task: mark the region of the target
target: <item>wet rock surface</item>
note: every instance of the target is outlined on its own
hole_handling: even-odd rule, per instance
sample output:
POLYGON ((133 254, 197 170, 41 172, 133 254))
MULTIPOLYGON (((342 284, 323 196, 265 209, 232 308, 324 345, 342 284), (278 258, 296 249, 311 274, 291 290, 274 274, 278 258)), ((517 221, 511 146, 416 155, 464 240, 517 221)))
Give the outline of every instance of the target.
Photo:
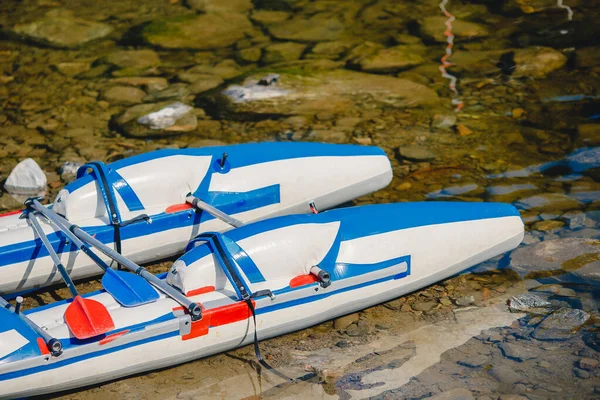
MULTIPOLYGON (((599 391, 599 283, 600 197, 598 100, 599 79, 597 33, 598 7, 591 2, 569 1, 573 19, 552 0, 446 3, 453 16, 454 48, 447 71, 459 78, 455 85, 463 108, 456 112, 449 80, 441 76, 439 59, 446 54, 446 19, 436 2, 281 1, 211 0, 82 3, 70 1, 1 2, 0 99, 0 175, 4 188, 0 195, 0 213, 24 207, 5 189, 11 170, 27 157, 36 161, 45 175, 48 201, 73 177, 78 166, 92 159, 108 162, 159 148, 187 148, 255 141, 318 141, 382 146, 390 158, 395 177, 387 189, 356 200, 354 204, 406 201, 498 201, 516 204, 527 227, 524 244, 513 253, 481 264, 470 272, 354 315, 260 343, 267 360, 291 376, 307 376, 290 386, 267 373, 257 376, 251 347, 65 395, 68 399, 189 398, 409 398, 544 399, 597 398, 599 391)), ((26 297, 26 308, 69 296, 65 288, 55 288, 26 297)), ((77 284, 83 293, 101 288, 98 280, 77 284)), ((168 262, 149 266, 154 273, 167 270, 168 262)))

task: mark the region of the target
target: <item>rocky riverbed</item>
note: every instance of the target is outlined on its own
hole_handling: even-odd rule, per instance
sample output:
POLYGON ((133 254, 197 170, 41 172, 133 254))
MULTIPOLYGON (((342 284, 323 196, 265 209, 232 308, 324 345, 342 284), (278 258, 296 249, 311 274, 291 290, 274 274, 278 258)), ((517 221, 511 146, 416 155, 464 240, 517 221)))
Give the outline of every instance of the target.
MULTIPOLYGON (((0 2, 0 180, 0 211, 19 209, 23 196, 43 191, 50 200, 73 176, 78 165, 92 159, 109 162, 134 154, 167 147, 183 148, 256 141, 313 141, 381 146, 392 160, 394 179, 387 189, 354 201, 358 204, 401 201, 502 201, 517 205, 528 228, 523 244, 510 254, 489 261, 466 273, 405 297, 316 327, 260 343, 268 361, 300 382, 290 385, 265 372, 259 374, 251 346, 191 363, 63 395, 71 399, 144 398, 248 398, 523 399, 600 399, 600 49, 598 45, 600 8, 595 2, 565 0, 561 9, 554 0, 450 1, 444 7, 456 17, 452 30, 455 44, 447 71, 458 78, 456 95, 438 69, 446 49, 446 19, 437 1, 263 0, 149 0, 142 2, 63 0, 25 0, 0 2)), ((24 303, 29 307, 67 297, 64 287, 30 295, 24 303)), ((82 292, 98 289, 99 281, 79 283, 82 292)), ((155 272, 167 270, 169 262, 149 266, 155 272)))

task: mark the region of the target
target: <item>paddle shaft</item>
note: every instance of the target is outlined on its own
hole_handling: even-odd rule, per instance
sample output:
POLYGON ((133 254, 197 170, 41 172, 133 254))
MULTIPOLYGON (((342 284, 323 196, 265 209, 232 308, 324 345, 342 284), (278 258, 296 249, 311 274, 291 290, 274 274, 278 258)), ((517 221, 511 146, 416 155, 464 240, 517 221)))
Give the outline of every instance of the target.
POLYGON ((86 243, 94 247, 104 254, 127 268, 133 272, 141 276, 161 291, 185 307, 190 313, 192 320, 197 320, 201 318, 202 310, 200 306, 196 303, 191 301, 181 293, 158 278, 142 267, 108 247, 103 243, 88 234, 78 226, 71 223, 53 211, 41 205, 35 198, 32 202, 34 208, 55 224, 63 228, 62 230, 68 230, 81 240, 86 243))
POLYGON ((194 196, 191 195, 186 197, 186 202, 197 208, 210 214, 216 218, 221 220, 236 228, 245 225, 242 221, 238 220, 219 210, 213 206, 205 202, 194 196))
MULTIPOLYGON (((44 340, 48 349, 53 356, 59 356, 62 352, 62 344, 58 339, 54 338, 32 321, 28 317, 22 313, 16 314, 30 327, 44 340)), ((3 298, 0 295, 0 306, 9 310, 15 313, 15 307, 3 298)))
POLYGON ((73 297, 80 295, 77 290, 66 269, 60 260, 54 249, 48 240, 39 223, 36 216, 30 212, 27 216, 30 221, 33 228, 36 233, 49 253, 52 260, 56 266, 71 293, 73 297))

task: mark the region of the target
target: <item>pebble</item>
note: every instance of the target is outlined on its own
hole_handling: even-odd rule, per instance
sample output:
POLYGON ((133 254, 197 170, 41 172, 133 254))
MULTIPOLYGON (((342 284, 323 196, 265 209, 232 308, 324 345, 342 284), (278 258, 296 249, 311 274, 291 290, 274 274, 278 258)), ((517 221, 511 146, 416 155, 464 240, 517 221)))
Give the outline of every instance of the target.
POLYGON ((69 161, 65 161, 61 167, 60 166, 59 172, 63 181, 69 181, 76 177, 77 172, 78 170, 82 165, 82 164, 75 162, 69 161))
POLYGON ((151 129, 160 130, 172 127, 176 122, 179 119, 191 111, 193 108, 182 103, 176 102, 178 103, 173 103, 160 110, 138 118, 137 122, 147 126, 151 129))
POLYGON ((337 318, 333 321, 333 325, 334 329, 339 330, 345 329, 349 327, 350 325, 359 320, 359 315, 358 313, 354 313, 341 317, 337 318))
POLYGON ((524 109, 520 108, 514 108, 511 113, 512 117, 517 119, 522 117, 524 115, 525 111, 524 109))
POLYGON ((546 298, 536 294, 528 293, 523 294, 511 297, 508 301, 509 308, 511 312, 517 312, 528 311, 533 309, 542 308, 547 308, 551 306, 551 303, 546 300, 546 298))
POLYGON ((455 300, 455 303, 459 306, 463 307, 471 305, 475 302, 475 298, 472 296, 464 296, 455 300))
POLYGON ((473 134, 473 131, 463 124, 458 124, 456 128, 457 128, 457 132, 458 132, 460 136, 468 136, 473 134))
POLYGON ((505 357, 513 359, 520 362, 531 359, 535 359, 538 355, 536 351, 521 345, 514 343, 503 343, 498 346, 502 351, 505 357))
POLYGON ((138 88, 130 86, 116 86, 110 88, 103 93, 102 98, 110 103, 115 104, 132 105, 141 103, 146 95, 144 91, 138 88))
POLYGON ((562 221, 552 220, 544 220, 546 221, 541 221, 537 222, 532 225, 532 229, 542 231, 551 231, 556 230, 561 228, 565 225, 562 221))
POLYGON ((437 306, 437 301, 425 301, 421 302, 417 302, 412 304, 411 306, 413 310, 418 311, 426 312, 431 310, 437 306))
POLYGON ((600 362, 597 360, 590 358, 583 358, 578 361, 579 368, 590 371, 595 369, 596 368, 597 368, 600 362))
POLYGON ((437 157, 435 154, 425 147, 418 145, 411 145, 407 146, 402 146, 398 148, 398 153, 400 158, 412 161, 428 161, 433 160, 437 157))
POLYGON ((587 322, 591 315, 580 309, 562 308, 546 317, 536 328, 532 334, 535 339, 542 340, 565 340, 574 336, 577 329, 587 322))
POLYGON ((587 379, 589 378, 591 374, 587 371, 578 368, 574 368, 573 371, 576 377, 583 379, 587 379))
POLYGON ((46 191, 47 180, 45 174, 36 162, 30 158, 26 158, 15 166, 6 180, 4 187, 7 192, 18 195, 40 195, 46 191))
POLYGON ((445 129, 449 129, 455 126, 457 122, 457 117, 454 113, 452 114, 436 114, 434 115, 431 123, 431 127, 436 128, 445 129))

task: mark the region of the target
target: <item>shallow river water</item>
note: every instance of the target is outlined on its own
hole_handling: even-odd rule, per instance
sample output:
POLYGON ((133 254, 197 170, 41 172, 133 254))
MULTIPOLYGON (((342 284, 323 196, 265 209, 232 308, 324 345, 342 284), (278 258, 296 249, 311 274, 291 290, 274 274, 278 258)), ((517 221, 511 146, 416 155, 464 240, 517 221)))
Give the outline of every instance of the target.
MULTIPOLYGON (((387 150, 395 176, 389 188, 356 200, 355 204, 407 201, 498 201, 516 204, 526 224, 526 236, 520 248, 431 287, 344 318, 260 343, 267 360, 299 383, 290 384, 258 368, 251 346, 190 363, 59 395, 65 399, 341 398, 412 399, 600 399, 600 29, 600 2, 577 0, 400 1, 396 0, 148 0, 144 1, 8 0, 0 2, 0 178, 3 182, 18 162, 32 157, 47 175, 47 199, 73 178, 71 165, 95 159, 107 162, 159 148, 182 148, 257 141, 311 141, 376 145, 387 150), (144 124, 137 118, 167 108, 179 114, 175 121, 144 124), (252 101, 258 98, 272 98, 271 102, 252 101), (527 303, 519 307, 513 296, 527 303)), ((58 288, 29 295, 24 305, 31 307, 69 296, 65 288, 58 288)), ((22 204, 5 191, 0 193, 0 212, 18 209, 22 204)), ((84 292, 99 288, 98 280, 78 284, 84 292)), ((149 267, 156 272, 167 270, 170 261, 149 267)))

